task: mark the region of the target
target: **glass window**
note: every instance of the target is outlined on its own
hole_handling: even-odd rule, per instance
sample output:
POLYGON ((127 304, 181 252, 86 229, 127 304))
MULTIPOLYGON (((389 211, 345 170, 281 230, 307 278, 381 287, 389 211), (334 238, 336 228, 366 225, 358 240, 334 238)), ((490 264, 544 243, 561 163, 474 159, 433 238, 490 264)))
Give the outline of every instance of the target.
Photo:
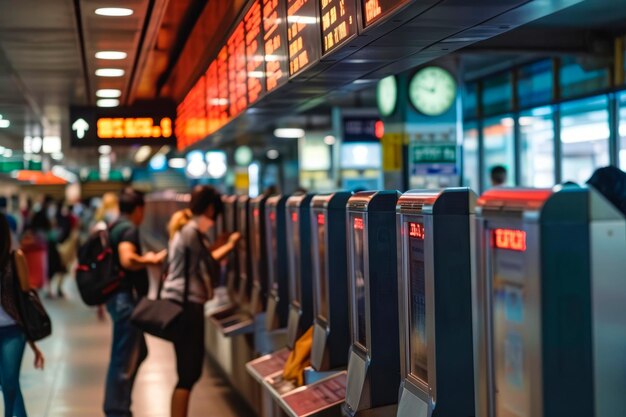
POLYGON ((472 122, 464 124, 464 133, 462 149, 463 151, 463 184, 477 192, 480 190, 479 181, 479 156, 478 129, 476 123, 470 123, 472 122))
POLYGON ((551 187, 555 184, 554 137, 554 129, 553 112, 551 107, 547 106, 534 109, 521 113, 519 121, 520 125, 521 151, 521 186, 544 188, 551 187))
POLYGON ((626 91, 620 93, 618 97, 619 103, 619 136, 620 140, 619 163, 620 169, 626 170, 626 91))
POLYGON ((586 61, 572 57, 562 58, 560 72, 560 77, 561 97, 566 98, 578 96, 607 88, 609 87, 610 79, 610 75, 608 67, 599 65, 598 61, 590 59, 586 61))
POLYGON ((562 104, 561 109, 561 130, 562 158, 562 181, 572 181, 582 184, 591 176, 595 169, 609 165, 609 139, 610 133, 609 126, 608 99, 606 95, 562 104))
POLYGON ((518 94, 519 106, 523 108, 550 103, 553 97, 553 84, 552 61, 548 59, 537 62, 520 68, 518 74, 518 83, 517 88, 518 94))
POLYGON ((483 82, 482 101, 482 107, 484 115, 491 115, 509 112, 512 108, 512 75, 509 71, 486 79, 483 82))
POLYGON ((483 188, 487 189, 492 187, 490 176, 491 169, 499 165, 503 166, 507 171, 507 177, 506 186, 514 186, 515 157, 514 144, 514 121, 512 117, 508 116, 486 119, 483 130, 484 152, 484 177, 483 188))
POLYGON ((463 108, 464 118, 469 119, 478 117, 478 87, 476 82, 465 84, 463 100, 463 108))

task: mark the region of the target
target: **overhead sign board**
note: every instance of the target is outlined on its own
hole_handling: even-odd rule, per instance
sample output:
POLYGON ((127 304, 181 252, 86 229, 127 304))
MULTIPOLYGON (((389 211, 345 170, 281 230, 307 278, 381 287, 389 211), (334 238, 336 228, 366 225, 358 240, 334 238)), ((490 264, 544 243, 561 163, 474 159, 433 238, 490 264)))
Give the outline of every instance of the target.
POLYGON ((72 146, 89 146, 110 145, 114 146, 135 145, 176 145, 176 136, 174 130, 174 126, 176 115, 176 108, 172 102, 160 101, 156 103, 149 103, 136 106, 108 108, 90 107, 70 107, 70 129, 72 146))

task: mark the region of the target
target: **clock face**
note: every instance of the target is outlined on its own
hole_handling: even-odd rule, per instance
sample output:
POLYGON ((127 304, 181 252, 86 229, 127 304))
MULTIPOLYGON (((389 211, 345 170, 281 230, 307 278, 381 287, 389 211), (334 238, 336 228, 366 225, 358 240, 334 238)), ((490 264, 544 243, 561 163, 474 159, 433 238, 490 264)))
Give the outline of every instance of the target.
POLYGON ((379 111, 384 118, 394 113, 397 104, 398 92, 397 82, 395 76, 389 76, 379 81, 377 88, 377 102, 379 111))
POLYGON ((457 85, 455 79, 449 72, 442 68, 433 66, 427 67, 417 72, 413 77, 409 85, 409 97, 412 104, 420 113, 429 116, 438 116, 448 111, 455 101, 457 92, 457 85))

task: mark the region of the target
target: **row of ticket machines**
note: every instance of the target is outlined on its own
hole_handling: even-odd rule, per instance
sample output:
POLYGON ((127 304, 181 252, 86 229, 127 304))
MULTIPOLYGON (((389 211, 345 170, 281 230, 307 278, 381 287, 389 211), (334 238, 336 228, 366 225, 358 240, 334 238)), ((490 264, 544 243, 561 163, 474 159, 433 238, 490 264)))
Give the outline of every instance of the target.
POLYGON ((240 231, 243 237, 228 269, 228 287, 232 302, 212 313, 210 321, 226 338, 244 334, 253 339, 257 357, 245 364, 246 371, 264 388, 260 391, 276 405, 256 412, 260 414, 300 416, 579 417, 625 417, 626 409, 626 220, 609 202, 591 188, 567 188, 551 190, 495 189, 478 197, 468 188, 457 188, 438 191, 411 191, 404 194, 393 191, 262 197, 225 196, 225 213, 220 232, 240 231), (300 386, 282 378, 284 366, 300 335, 313 327, 309 367, 300 386))

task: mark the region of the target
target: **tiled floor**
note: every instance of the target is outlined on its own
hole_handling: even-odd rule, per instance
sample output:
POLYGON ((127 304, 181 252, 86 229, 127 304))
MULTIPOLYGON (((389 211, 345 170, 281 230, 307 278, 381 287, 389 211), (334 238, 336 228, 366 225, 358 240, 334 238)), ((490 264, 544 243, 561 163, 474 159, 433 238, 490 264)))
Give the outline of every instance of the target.
MULTIPOLYGON (((102 416, 103 384, 108 362, 111 329, 108 321, 102 322, 97 319, 96 312, 81 304, 68 282, 70 299, 45 301, 53 320, 54 332, 53 336, 42 342, 41 347, 46 357, 46 367, 43 372, 34 370, 32 363, 33 358, 28 348, 24 361, 21 381, 29 417, 91 417, 102 416)), ((133 411, 135 417, 168 417, 171 391, 176 383, 176 377, 173 347, 168 343, 150 337, 149 342, 149 356, 142 366, 135 386, 133 411)), ((242 406, 239 399, 217 373, 207 367, 202 379, 193 391, 190 416, 215 417, 250 416, 242 406)), ((0 416, 4 413, 3 404, 0 399, 0 416)))

